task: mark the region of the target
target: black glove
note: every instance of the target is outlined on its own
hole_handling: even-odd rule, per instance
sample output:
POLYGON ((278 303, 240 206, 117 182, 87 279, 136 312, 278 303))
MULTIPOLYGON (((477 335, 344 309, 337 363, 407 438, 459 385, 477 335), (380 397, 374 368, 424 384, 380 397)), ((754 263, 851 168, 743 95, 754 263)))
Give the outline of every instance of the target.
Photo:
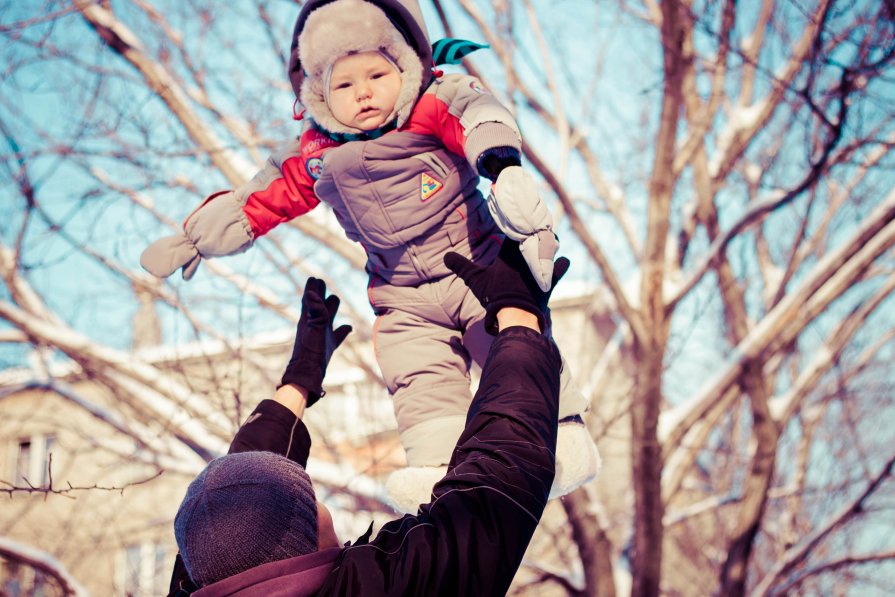
POLYGON ((306 284, 301 305, 301 314, 297 327, 296 338, 292 355, 282 378, 281 385, 294 384, 305 388, 309 393, 307 403, 308 407, 317 402, 325 393, 322 388, 323 379, 332 354, 352 330, 351 325, 344 325, 334 330, 333 325, 335 316, 341 301, 335 294, 325 298, 326 286, 323 280, 311 277, 306 284))
POLYGON ((516 307, 536 314, 542 331, 545 329, 545 315, 550 295, 554 286, 567 271, 570 263, 567 258, 560 258, 554 263, 551 290, 543 291, 534 279, 519 249, 519 243, 505 238, 498 255, 490 266, 482 267, 473 263, 459 254, 451 252, 444 256, 444 264, 463 280, 486 310, 485 329, 492 335, 497 333, 497 312, 504 307, 516 307))

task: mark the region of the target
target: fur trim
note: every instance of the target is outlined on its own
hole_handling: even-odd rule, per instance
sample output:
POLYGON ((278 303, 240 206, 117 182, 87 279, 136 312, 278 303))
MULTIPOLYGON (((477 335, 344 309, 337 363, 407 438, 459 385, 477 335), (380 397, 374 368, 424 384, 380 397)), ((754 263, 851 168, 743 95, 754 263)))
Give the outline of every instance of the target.
POLYGON ((308 17, 298 41, 301 64, 306 74, 301 86, 300 100, 315 122, 327 131, 338 133, 364 133, 359 129, 349 127, 336 120, 325 100, 324 86, 325 74, 336 60, 348 54, 369 51, 379 51, 385 53, 401 70, 402 84, 394 109, 386 122, 396 119, 398 128, 405 123, 421 90, 423 75, 423 67, 418 56, 380 8, 363 0, 337 0, 314 10, 308 17))

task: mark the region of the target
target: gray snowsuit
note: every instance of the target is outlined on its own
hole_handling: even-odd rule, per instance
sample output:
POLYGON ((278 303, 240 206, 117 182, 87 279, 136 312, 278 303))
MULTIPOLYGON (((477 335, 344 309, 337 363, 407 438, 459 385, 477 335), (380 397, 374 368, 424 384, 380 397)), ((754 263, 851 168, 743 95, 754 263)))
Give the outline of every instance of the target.
MULTIPOLYGON (((394 402, 401 439, 411 466, 437 466, 449 463, 453 447, 463 430, 471 401, 470 368, 473 362, 482 367, 493 339, 483 328, 484 310, 463 282, 445 267, 442 255, 452 250, 479 263, 491 263, 503 238, 478 187, 480 160, 491 151, 521 148, 520 132, 510 112, 473 77, 453 74, 435 77, 426 70, 421 89, 406 110, 400 110, 394 126, 371 135, 336 134, 307 119, 302 135, 269 159, 265 167, 246 185, 207 200, 185 223, 185 232, 203 258, 244 252, 259 237, 277 225, 309 211, 321 201, 329 205, 349 238, 360 243, 367 252, 368 296, 377 317, 374 327, 375 354, 394 402)), ((424 66, 431 63, 431 46, 414 0, 379 0, 372 3, 385 8, 393 22, 402 19, 399 27, 424 66)), ((588 405, 563 366, 559 418, 582 413, 588 405)), ((296 45, 308 13, 326 1, 308 1, 296 25, 291 70, 297 93, 304 81, 296 45)))

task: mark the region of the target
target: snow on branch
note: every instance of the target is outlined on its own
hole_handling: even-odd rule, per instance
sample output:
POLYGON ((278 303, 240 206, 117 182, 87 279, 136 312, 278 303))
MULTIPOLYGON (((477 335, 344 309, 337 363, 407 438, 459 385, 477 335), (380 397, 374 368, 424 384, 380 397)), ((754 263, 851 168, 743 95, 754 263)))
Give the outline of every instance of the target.
POLYGON ((0 389, 0 399, 28 390, 44 390, 52 392, 61 398, 70 402, 119 433, 131 438, 136 444, 150 453, 143 457, 135 454, 131 451, 126 454, 107 445, 103 446, 127 458, 135 458, 162 469, 190 475, 196 474, 205 464, 205 460, 197 455, 194 451, 172 437, 162 435, 132 418, 127 420, 119 413, 102 406, 88 399, 67 385, 58 380, 50 379, 45 381, 32 379, 19 384, 0 389))
MULTIPOLYGON (((771 411, 777 423, 785 423, 796 409, 802 398, 811 391, 838 360, 847 344, 863 327, 867 319, 895 289, 895 275, 890 275, 884 284, 874 294, 870 299, 861 304, 858 310, 847 317, 830 333, 822 346, 814 351, 814 358, 803 370, 790 389, 785 394, 774 399, 771 405, 771 411)), ((883 336, 882 340, 891 340, 891 333, 883 336)), ((882 344, 875 343, 876 350, 882 349, 882 344)))
POLYGON ((857 279, 873 261, 895 244, 895 191, 892 191, 847 240, 820 260, 795 289, 776 305, 748 335, 735 348, 732 359, 720 374, 691 399, 663 413, 660 421, 659 436, 667 451, 677 447, 687 430, 709 410, 737 381, 743 368, 750 362, 758 358, 767 359, 781 346, 787 343, 848 288, 850 283, 857 279))
POLYGON ((0 555, 6 560, 19 563, 39 571, 55 579, 66 596, 81 597, 88 597, 89 593, 83 585, 52 555, 42 550, 7 537, 0 536, 0 555))
MULTIPOLYGON (((171 431, 186 441, 194 442, 201 438, 213 446, 213 452, 227 451, 222 439, 232 431, 232 425, 218 410, 206 404, 201 420, 197 418, 194 406, 204 404, 205 400, 150 365, 136 361, 129 355, 97 344, 81 334, 59 323, 48 323, 8 303, 0 301, 0 317, 12 323, 38 342, 56 347, 77 363, 113 388, 121 391, 119 398, 128 401, 130 405, 150 418, 164 422, 171 431)), ((211 456, 203 452, 202 457, 211 456)))

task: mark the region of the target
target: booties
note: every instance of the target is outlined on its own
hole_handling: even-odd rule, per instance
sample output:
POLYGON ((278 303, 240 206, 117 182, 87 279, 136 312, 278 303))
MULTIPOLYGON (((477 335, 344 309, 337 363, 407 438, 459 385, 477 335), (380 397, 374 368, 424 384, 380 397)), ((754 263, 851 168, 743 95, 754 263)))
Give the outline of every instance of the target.
POLYGON ((419 506, 430 502, 434 485, 446 475, 447 465, 442 466, 410 466, 396 470, 389 475, 385 485, 387 497, 392 507, 398 512, 414 514, 418 511, 419 506))
POLYGON ((579 415, 575 415, 559 421, 556 454, 556 471, 553 483, 550 490, 549 499, 554 499, 568 494, 584 484, 596 478, 602 468, 602 461, 596 445, 579 415))
MULTIPOLYGON (((579 416, 571 416, 559 422, 556 453, 556 473, 548 499, 554 499, 565 495, 597 477, 602 466, 602 462, 596 446, 579 416)), ((433 486, 445 476, 448 466, 416 466, 396 470, 388 477, 385 487, 391 505, 399 512, 415 514, 421 504, 425 504, 431 501, 433 486)))

